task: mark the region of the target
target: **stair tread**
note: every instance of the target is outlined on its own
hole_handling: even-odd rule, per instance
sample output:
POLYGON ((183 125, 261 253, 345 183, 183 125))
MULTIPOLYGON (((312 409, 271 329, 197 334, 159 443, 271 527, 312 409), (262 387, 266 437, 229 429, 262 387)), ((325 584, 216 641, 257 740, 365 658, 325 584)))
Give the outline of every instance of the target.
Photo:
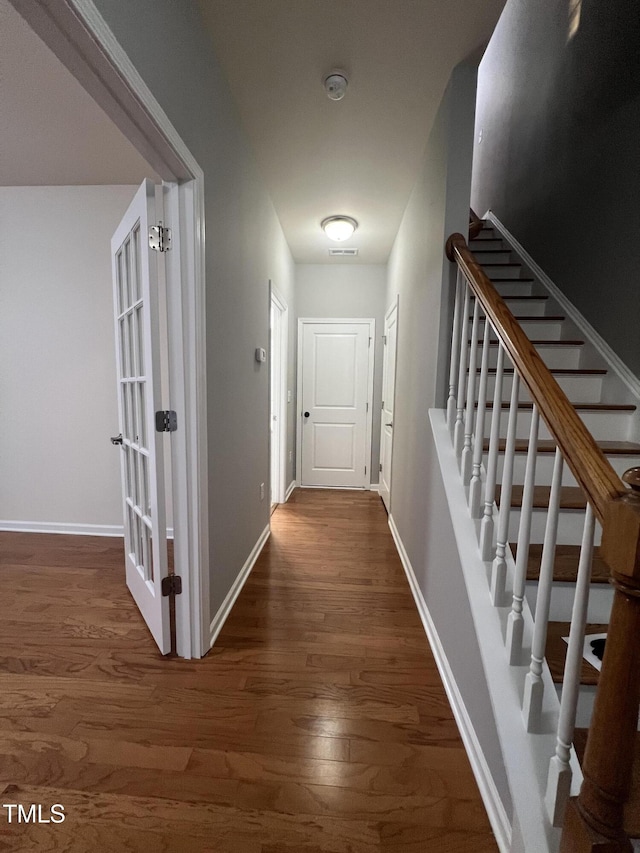
POLYGON ((510 262, 512 261, 506 263, 497 261, 498 262, 486 262, 479 265, 484 266, 515 266, 520 267, 523 265, 518 262, 510 262))
MULTIPOLYGON (((471 250, 475 254, 491 253, 492 254, 508 254, 514 251, 511 249, 500 248, 496 249, 479 248, 475 248, 471 250)), ((499 239, 498 237, 494 239, 499 239)))
MULTIPOLYGON (((605 455, 618 456, 640 456, 640 444, 635 442, 625 441, 618 441, 602 440, 596 442, 605 455)), ((555 452, 556 444, 553 440, 539 440, 537 447, 538 452, 543 453, 550 453, 555 452)), ((529 443, 528 439, 516 439, 515 444, 515 453, 526 453, 529 447, 529 443)), ((504 452, 506 448, 506 439, 499 439, 499 452, 504 452)), ((484 452, 488 452, 489 446, 489 439, 485 439, 483 443, 484 452)))
MULTIPOLYGON (((640 731, 636 734, 635 749, 635 757, 632 767, 632 777, 630 794, 625 807, 624 824, 625 830, 631 838, 640 838, 640 731)), ((587 741, 588 729, 575 728, 573 742, 578 760, 582 766, 587 741)))
POLYGON ((515 278, 501 278, 489 279, 494 283, 499 283, 497 284, 506 283, 512 283, 516 282, 531 283, 536 280, 532 277, 519 277, 515 278))
POLYGON ((513 295, 509 294, 502 297, 504 301, 527 301, 525 300, 541 301, 548 300, 549 296, 545 294, 535 294, 517 295, 513 295))
MULTIPOLYGON (((533 339, 529 341, 535 346, 561 347, 568 346, 583 346, 585 342, 582 340, 577 339, 571 340, 555 340, 533 339)), ((493 347, 497 347, 499 342, 497 341, 490 341, 489 346, 493 347)), ((482 346, 483 340, 478 338, 477 344, 482 346)), ((471 340, 468 339, 467 343, 471 345, 471 340)))
MULTIPOLYGON (((635 404, 590 403, 572 402, 574 409, 581 411, 622 411, 627 412, 636 410, 635 404)), ((531 410, 534 404, 530 402, 521 402, 518 406, 518 410, 531 410)), ((501 402, 501 409, 510 409, 510 403, 508 402, 501 402)), ((486 406, 487 409, 493 409, 493 401, 487 401, 486 406)))
MULTIPOLYGON (((581 547, 577 545, 556 545, 553 580, 558 582, 575 583, 577 579, 577 573, 581 547)), ((527 580, 532 581, 538 580, 543 546, 542 544, 533 544, 529 546, 527 569, 527 580)), ((593 556, 591 578, 591 583, 608 583, 610 576, 609 570, 600 555, 600 548, 595 546, 593 556)), ((517 543, 510 543, 510 548, 515 559, 517 552, 517 543)))
MULTIPOLYGON (((606 375, 607 370, 603 368, 551 368, 550 371, 552 375, 570 375, 574 376, 583 375, 606 375)), ((502 372, 506 375, 510 375, 514 373, 514 368, 504 368, 502 372)), ((488 373, 493 375, 497 373, 497 368, 488 368, 488 373)), ((476 368, 477 373, 481 373, 481 368, 476 368)))
MULTIPOLYGON (((570 622, 548 622, 547 639, 545 654, 554 683, 562 684, 563 674, 566 656, 567 644, 562 638, 569 636, 570 622)), ((598 683, 599 673, 591 664, 584 660, 582 662, 580 684, 594 686, 598 683)), ((588 623, 586 627, 586 634, 597 634, 606 633, 608 625, 599 623, 588 623)))
MULTIPOLYGON (((581 488, 576 486, 563 486, 560 491, 560 509, 580 510, 586 508, 586 499, 581 488)), ((534 508, 547 508, 549 504, 550 490, 550 486, 534 486, 533 505, 534 508)), ((523 485, 512 485, 511 506, 516 508, 521 507, 522 503, 523 485)), ((501 486, 496 485, 496 503, 500 505, 501 490, 501 486)))

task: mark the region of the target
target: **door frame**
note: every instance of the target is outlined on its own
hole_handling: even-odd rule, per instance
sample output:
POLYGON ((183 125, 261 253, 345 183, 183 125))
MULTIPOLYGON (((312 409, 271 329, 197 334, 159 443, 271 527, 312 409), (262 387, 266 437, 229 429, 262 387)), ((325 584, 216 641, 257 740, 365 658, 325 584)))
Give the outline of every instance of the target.
MULTIPOLYGON (((374 378, 375 346, 375 328, 376 322, 374 318, 322 318, 306 317, 298 319, 297 336, 297 404, 300 408, 296 420, 296 484, 302 487, 302 449, 303 415, 303 334, 305 324, 369 324, 369 329, 367 400, 365 457, 367 461, 364 490, 371 490, 371 464, 374 378)), ((342 487, 305 486, 305 488, 346 488, 342 487)))
MULTIPOLYGON (((273 408, 273 402, 271 398, 272 378, 272 370, 279 367, 278 373, 276 377, 278 426, 278 476, 275 484, 270 483, 272 502, 280 504, 285 502, 287 484, 286 480, 287 460, 287 442, 288 420, 287 416, 288 400, 288 304, 269 279, 269 319, 271 315, 271 308, 273 304, 278 312, 279 337, 277 353, 272 337, 272 331, 270 327, 269 376, 269 419, 273 408), (271 362, 275 354, 277 363, 271 362)), ((270 477, 272 470, 271 424, 269 423, 269 449, 270 477)))
MULTIPOLYGON (((396 317, 396 348, 394 360, 393 397, 393 416, 395 421, 395 408, 397 369, 398 334, 399 312, 399 294, 397 294, 395 299, 385 313, 383 325, 383 335, 385 335, 387 330, 387 321, 391 314, 395 311, 396 317)), ((393 428, 392 426, 391 451, 389 463, 390 465, 390 473, 389 480, 390 484, 389 497, 389 505, 385 507, 389 516, 391 515, 391 491, 393 472, 393 450, 395 442, 393 428)), ((387 366, 387 341, 385 340, 385 346, 383 350, 382 379, 382 395, 385 395, 385 377, 387 366)), ((382 459, 382 437, 384 426, 382 417, 381 416, 380 429, 380 456, 382 459)), ((379 484, 379 492, 380 490, 381 478, 379 484)))
POLYGON ((45 5, 37 0, 9 0, 14 7, 106 113, 163 180, 165 213, 172 226, 172 250, 166 257, 169 357, 170 407, 178 413, 178 430, 171 435, 172 484, 175 562, 182 579, 182 594, 175 598, 177 655, 185 658, 202 657, 209 649, 209 578, 206 373, 204 173, 91 0, 49 0, 45 5))

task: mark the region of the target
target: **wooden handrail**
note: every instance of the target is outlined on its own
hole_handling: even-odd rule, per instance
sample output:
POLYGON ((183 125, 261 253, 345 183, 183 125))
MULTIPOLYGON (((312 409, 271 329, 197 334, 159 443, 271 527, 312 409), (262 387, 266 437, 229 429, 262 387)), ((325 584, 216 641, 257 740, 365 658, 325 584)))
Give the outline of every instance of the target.
POLYGON ((630 790, 640 696, 640 470, 632 469, 623 476, 632 489, 626 489, 504 301, 473 256, 462 234, 454 234, 447 240, 446 253, 450 261, 456 262, 497 333, 502 344, 520 375, 556 443, 602 525, 601 555, 611 572, 611 581, 615 590, 605 650, 582 769, 584 778, 579 797, 568 802, 561 842, 561 853, 627 853, 632 848, 624 829, 624 809, 630 790))
POLYGON ((549 430, 554 438, 573 474, 592 506, 599 521, 603 523, 608 503, 628 493, 623 483, 606 458, 554 377, 490 280, 483 271, 468 247, 464 237, 457 232, 448 239, 446 249, 448 259, 457 263, 494 327, 514 366, 518 371, 549 430))
POLYGON ((480 219, 472 208, 470 208, 469 215, 469 240, 475 239, 483 228, 483 221, 480 219))

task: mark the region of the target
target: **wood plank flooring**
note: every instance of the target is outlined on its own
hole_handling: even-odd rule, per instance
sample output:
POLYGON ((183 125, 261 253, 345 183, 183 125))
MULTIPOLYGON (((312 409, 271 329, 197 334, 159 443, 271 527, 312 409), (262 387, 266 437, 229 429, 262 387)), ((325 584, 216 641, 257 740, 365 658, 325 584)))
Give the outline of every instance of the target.
POLYGON ((0 686, 0 803, 42 804, 45 818, 52 803, 64 804, 67 820, 57 824, 8 824, 6 809, 0 809, 0 851, 137 851, 245 853, 483 853, 497 847, 377 496, 373 493, 299 490, 272 517, 272 533, 212 652, 200 662, 160 657, 124 585, 121 540, 39 534, 0 533, 0 686))

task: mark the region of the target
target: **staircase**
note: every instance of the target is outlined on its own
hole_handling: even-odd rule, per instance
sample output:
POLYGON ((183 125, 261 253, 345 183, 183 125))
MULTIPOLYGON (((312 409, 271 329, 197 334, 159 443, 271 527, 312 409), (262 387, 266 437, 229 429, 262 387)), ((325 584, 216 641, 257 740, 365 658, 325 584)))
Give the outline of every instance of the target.
MULTIPOLYGON (((525 683, 523 701, 525 724, 530 732, 542 730, 542 669, 546 666, 562 703, 555 761, 551 762, 546 798, 551 825, 563 823, 571 778, 566 740, 573 741, 578 760, 582 763, 600 672, 578 654, 576 643, 582 648, 582 625, 587 635, 606 634, 614 596, 609 570, 600 552, 601 531, 583 489, 563 458, 527 387, 490 322, 481 300, 467 285, 472 264, 459 260, 458 285, 447 418, 472 518, 476 519, 479 548, 488 570, 492 603, 508 615, 505 642, 512 667, 531 667, 525 683), (535 621, 533 636, 522 639, 523 596, 535 621), (573 662, 565 667, 572 616, 577 639, 572 632, 573 662), (587 565, 578 573, 582 551, 587 565), (562 697, 565 676, 572 682, 562 697)), ((528 258, 514 247, 497 221, 486 220, 479 224, 468 246, 476 263, 496 289, 618 476, 640 464, 640 421, 637 391, 586 324, 528 258)), ((624 828, 630 837, 640 837, 640 773, 636 770, 624 815, 624 828)), ((600 849, 572 845, 563 838, 563 850, 600 849)))

